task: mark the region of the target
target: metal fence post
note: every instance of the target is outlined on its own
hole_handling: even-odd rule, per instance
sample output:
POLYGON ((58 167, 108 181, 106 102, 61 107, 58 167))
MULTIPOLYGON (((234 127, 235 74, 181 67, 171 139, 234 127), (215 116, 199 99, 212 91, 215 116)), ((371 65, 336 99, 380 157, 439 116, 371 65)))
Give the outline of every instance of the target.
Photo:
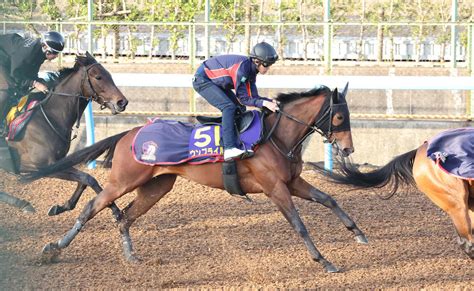
MULTIPOLYGON (((325 0, 324 13, 324 54, 325 68, 326 74, 330 75, 332 71, 332 62, 331 49, 332 43, 331 45, 332 26, 330 23, 331 16, 330 15, 330 0, 325 0)), ((324 168, 329 171, 333 171, 332 147, 331 143, 328 142, 324 144, 325 151, 324 158, 324 168)))
POLYGON ((204 47, 204 53, 205 59, 208 59, 210 56, 210 35, 209 31, 210 13, 210 0, 206 0, 205 5, 205 22, 204 35, 205 33, 204 42, 205 42, 204 47))
MULTIPOLYGON (((95 143, 94 122, 92 111, 92 105, 90 101, 86 108, 85 112, 86 126, 87 142, 87 146, 91 145, 95 143)), ((92 44, 93 38, 92 24, 93 18, 93 0, 88 0, 88 37, 89 41, 88 46, 89 53, 93 55, 93 48, 92 44)), ((88 164, 88 168, 93 169, 96 167, 96 161, 93 161, 88 164)))
MULTIPOLYGON (((56 28, 61 35, 63 35, 63 28, 62 24, 58 22, 56 25, 56 28)), ((62 54, 59 54, 58 59, 58 63, 60 67, 62 67, 63 59, 62 54)))
MULTIPOLYGON (((474 76, 474 63, 472 58, 474 57, 474 31, 473 26, 471 23, 468 27, 468 52, 467 50, 468 58, 469 61, 468 66, 469 72, 471 76, 474 76)), ((470 90, 467 99, 467 104, 466 108, 467 114, 471 120, 474 120, 474 90, 470 90)))
POLYGON ((330 0, 325 0, 324 15, 324 53, 325 69, 327 74, 330 74, 332 70, 332 64, 331 47, 332 45, 331 40, 332 30, 332 26, 330 23, 331 19, 330 12, 330 0))
MULTIPOLYGON (((196 56, 195 35, 195 25, 193 22, 189 27, 189 36, 190 40, 189 47, 190 51, 189 55, 190 61, 190 65, 192 73, 194 73, 196 66, 195 61, 196 63, 196 56)), ((191 87, 190 92, 190 97, 189 104, 190 112, 196 113, 196 95, 193 89, 191 87)))
POLYGON ((452 0, 451 11, 451 21, 453 22, 451 25, 451 56, 452 68, 456 68, 457 66, 456 48, 457 38, 457 30, 455 22, 457 21, 457 0, 452 0))

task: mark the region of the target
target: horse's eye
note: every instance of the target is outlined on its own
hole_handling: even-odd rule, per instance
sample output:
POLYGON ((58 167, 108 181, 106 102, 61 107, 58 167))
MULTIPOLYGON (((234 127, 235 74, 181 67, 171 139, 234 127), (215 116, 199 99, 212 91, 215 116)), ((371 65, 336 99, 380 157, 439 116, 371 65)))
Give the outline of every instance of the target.
POLYGON ((95 76, 96 81, 97 80, 101 80, 103 78, 99 75, 97 76, 95 76))

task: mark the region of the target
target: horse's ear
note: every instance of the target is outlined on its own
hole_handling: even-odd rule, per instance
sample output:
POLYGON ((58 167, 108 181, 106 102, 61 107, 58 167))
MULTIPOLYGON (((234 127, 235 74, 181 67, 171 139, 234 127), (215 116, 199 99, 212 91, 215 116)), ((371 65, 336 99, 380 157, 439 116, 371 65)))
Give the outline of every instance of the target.
POLYGON ((86 57, 89 61, 88 64, 90 64, 97 63, 97 62, 92 54, 90 54, 87 50, 86 52, 86 57))
POLYGON ((82 54, 78 52, 77 51, 75 60, 76 64, 78 64, 82 66, 85 66, 85 61, 86 57, 82 54))
POLYGON ((348 91, 349 82, 347 82, 341 94, 342 98, 345 99, 348 91))
POLYGON ((339 99, 339 94, 337 88, 335 88, 332 93, 332 96, 333 104, 337 104, 339 99))

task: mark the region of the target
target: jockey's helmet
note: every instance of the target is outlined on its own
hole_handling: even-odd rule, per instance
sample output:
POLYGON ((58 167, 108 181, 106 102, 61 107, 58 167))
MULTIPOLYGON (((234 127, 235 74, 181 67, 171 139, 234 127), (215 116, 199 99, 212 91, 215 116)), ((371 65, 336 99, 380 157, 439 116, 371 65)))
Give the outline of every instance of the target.
POLYGON ((49 51, 50 53, 57 54, 63 51, 65 42, 64 37, 59 33, 55 31, 49 31, 43 35, 43 42, 47 47, 46 51, 49 51))
POLYGON ((258 43, 253 47, 251 52, 249 56, 256 59, 260 60, 265 67, 269 66, 275 63, 278 59, 279 58, 277 53, 275 49, 269 44, 265 42, 262 42, 258 43))

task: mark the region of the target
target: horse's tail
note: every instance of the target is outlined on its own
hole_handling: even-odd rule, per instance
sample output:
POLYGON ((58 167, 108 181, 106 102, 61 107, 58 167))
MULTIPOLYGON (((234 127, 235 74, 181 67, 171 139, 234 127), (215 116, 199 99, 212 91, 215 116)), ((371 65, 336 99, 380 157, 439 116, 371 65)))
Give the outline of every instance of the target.
MULTIPOLYGON (((365 173, 359 171, 354 165, 341 161, 339 162, 340 166, 339 173, 332 173, 324 172, 324 175, 332 181, 341 184, 356 186, 356 188, 381 188, 390 184, 391 189, 389 195, 384 197, 387 199, 393 196, 401 185, 416 185, 412 172, 414 160, 417 151, 416 149, 396 157, 384 166, 375 170, 365 173)), ((320 173, 323 169, 319 166, 314 166, 320 173)))
POLYGON ((87 163, 95 160, 104 153, 106 153, 104 163, 105 165, 109 164, 113 156, 117 142, 130 131, 126 131, 104 139, 90 146, 84 148, 65 157, 50 165, 40 169, 38 171, 26 174, 21 177, 21 182, 28 182, 51 175, 55 173, 63 171, 81 163, 87 163))

